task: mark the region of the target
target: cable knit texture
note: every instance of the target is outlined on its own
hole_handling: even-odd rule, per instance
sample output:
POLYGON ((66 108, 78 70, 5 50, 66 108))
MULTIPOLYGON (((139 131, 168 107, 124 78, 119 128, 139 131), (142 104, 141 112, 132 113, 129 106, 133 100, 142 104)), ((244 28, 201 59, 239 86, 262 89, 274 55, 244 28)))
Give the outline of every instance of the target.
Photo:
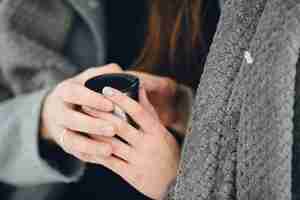
MULTIPOLYGON (((227 0, 223 8, 223 14, 209 54, 204 73, 200 82, 194 106, 191 130, 185 141, 179 175, 176 183, 171 189, 167 199, 184 200, 288 200, 292 198, 292 173, 297 176, 298 167, 292 172, 292 161, 293 134, 297 135, 293 128, 295 94, 299 89, 295 87, 296 68, 299 55, 300 39, 300 2, 296 0, 227 0)), ((295 197, 297 189, 293 189, 295 197)), ((293 187, 297 187, 295 180, 293 187)), ((297 139, 293 143, 297 145, 297 139)))

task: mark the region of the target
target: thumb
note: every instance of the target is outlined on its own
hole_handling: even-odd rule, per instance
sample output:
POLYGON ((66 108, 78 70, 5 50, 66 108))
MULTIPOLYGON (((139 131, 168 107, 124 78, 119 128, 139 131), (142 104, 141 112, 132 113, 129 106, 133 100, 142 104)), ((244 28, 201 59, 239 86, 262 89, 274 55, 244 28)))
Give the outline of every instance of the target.
POLYGON ((148 92, 157 92, 159 90, 160 86, 160 77, 145 73, 141 72, 133 71, 126 71, 126 73, 136 76, 140 79, 141 86, 148 92))
POLYGON ((139 96, 139 101, 142 107, 143 106, 155 119, 159 120, 159 118, 155 109, 151 103, 150 102, 147 95, 146 90, 142 87, 140 87, 139 96))

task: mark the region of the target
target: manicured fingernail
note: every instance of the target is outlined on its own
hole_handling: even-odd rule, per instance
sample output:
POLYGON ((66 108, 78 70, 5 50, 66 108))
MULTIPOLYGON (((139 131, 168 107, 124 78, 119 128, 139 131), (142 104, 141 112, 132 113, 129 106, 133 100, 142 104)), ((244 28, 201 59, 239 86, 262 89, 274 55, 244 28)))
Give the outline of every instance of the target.
POLYGON ((103 95, 108 96, 112 96, 117 94, 117 91, 114 89, 110 87, 104 87, 102 91, 103 95))

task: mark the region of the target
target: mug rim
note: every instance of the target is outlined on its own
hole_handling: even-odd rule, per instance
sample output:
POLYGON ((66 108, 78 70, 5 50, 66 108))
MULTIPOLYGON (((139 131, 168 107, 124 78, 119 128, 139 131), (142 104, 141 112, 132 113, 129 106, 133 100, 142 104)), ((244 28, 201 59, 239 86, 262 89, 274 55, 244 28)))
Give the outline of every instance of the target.
MULTIPOLYGON (((124 93, 128 92, 133 88, 137 87, 137 86, 139 83, 139 78, 136 76, 130 74, 120 73, 110 73, 108 74, 104 74, 93 77, 89 79, 85 82, 85 86, 90 89, 92 89, 88 87, 88 86, 90 82, 96 81, 100 79, 111 78, 111 77, 116 78, 120 78, 127 81, 131 83, 129 87, 123 88, 120 91, 124 93)), ((105 87, 104 85, 103 89, 105 87)), ((117 89, 119 88, 114 88, 117 89)), ((102 91, 101 92, 102 94, 102 91)))

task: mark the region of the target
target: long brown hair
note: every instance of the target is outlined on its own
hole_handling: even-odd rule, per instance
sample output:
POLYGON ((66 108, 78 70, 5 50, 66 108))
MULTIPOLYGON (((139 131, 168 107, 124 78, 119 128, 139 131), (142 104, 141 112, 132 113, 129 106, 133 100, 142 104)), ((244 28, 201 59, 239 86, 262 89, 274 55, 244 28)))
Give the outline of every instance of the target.
POLYGON ((143 66, 144 71, 159 73, 170 76, 175 79, 188 85, 193 86, 197 83, 202 72, 201 66, 199 66, 201 61, 200 54, 202 42, 202 22, 203 0, 149 0, 149 6, 150 10, 148 20, 148 28, 144 47, 137 61, 137 66, 143 66))

